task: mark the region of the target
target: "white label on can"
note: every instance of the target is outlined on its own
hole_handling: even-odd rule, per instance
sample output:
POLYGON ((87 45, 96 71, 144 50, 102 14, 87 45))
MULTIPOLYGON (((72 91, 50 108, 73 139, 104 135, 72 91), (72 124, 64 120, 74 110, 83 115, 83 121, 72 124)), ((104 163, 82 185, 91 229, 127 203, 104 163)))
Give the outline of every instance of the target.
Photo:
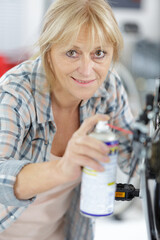
POLYGON ((94 216, 104 216, 109 215, 113 212, 116 186, 116 176, 117 156, 117 152, 116 154, 112 154, 108 157, 110 157, 110 161, 107 163, 101 163, 105 169, 105 171, 103 172, 98 172, 88 167, 84 167, 82 177, 81 194, 80 209, 83 214, 94 216))

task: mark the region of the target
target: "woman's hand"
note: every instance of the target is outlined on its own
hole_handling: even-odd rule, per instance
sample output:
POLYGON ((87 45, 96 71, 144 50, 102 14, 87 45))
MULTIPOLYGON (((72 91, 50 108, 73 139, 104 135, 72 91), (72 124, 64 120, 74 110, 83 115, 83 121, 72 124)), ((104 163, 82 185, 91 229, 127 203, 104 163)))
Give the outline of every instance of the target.
POLYGON ((82 167, 87 166, 97 171, 102 171, 104 170, 100 162, 107 162, 108 158, 107 153, 109 152, 108 148, 105 143, 101 142, 101 141, 89 136, 88 134, 97 123, 99 121, 106 121, 110 118, 107 115, 103 115, 97 114, 85 120, 78 130, 74 133, 69 141, 64 154, 60 161, 58 163, 60 169, 60 173, 64 177, 64 181, 72 181, 77 179, 81 176, 82 168, 82 167))
POLYGON ((108 154, 108 149, 106 145, 102 142, 87 135, 89 133, 99 120, 106 121, 110 118, 105 115, 94 115, 84 121, 80 128, 74 133, 72 137, 69 141, 65 152, 63 157, 59 160, 45 162, 39 163, 31 163, 23 167, 17 176, 16 181, 14 187, 15 196, 19 199, 29 199, 38 194, 49 190, 55 187, 68 182, 78 179, 81 175, 82 167, 88 166, 98 171, 103 171, 102 165, 98 162, 108 162, 107 152, 108 154))

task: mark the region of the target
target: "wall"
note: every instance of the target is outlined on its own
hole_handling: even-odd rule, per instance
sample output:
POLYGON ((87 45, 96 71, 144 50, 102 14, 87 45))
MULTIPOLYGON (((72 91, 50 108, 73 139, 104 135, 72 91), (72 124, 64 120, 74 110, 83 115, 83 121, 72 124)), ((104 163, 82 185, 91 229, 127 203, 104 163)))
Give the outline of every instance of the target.
POLYGON ((44 1, 42 0, 1 0, 0 3, 0 55, 4 55, 9 57, 11 61, 15 61, 19 58, 21 54, 25 52, 26 54, 29 50, 30 45, 31 45, 36 41, 39 34, 40 23, 41 23, 43 12, 43 7, 44 1))
MULTIPOLYGON (((141 0, 142 4, 141 9, 137 9, 117 8, 113 8, 114 13, 120 27, 124 40, 124 49, 122 53, 121 60, 128 68, 128 69, 132 71, 133 62, 133 58, 132 57, 134 52, 135 46, 137 42, 142 40, 149 41, 156 44, 160 44, 160 29, 159 31, 160 16, 159 12, 160 8, 160 0, 141 0), (137 24, 139 31, 136 33, 128 32, 128 33, 124 31, 124 25, 127 23, 133 23, 137 24)), ((119 0, 114 0, 114 2, 118 1, 119 0)), ((137 61, 139 60, 138 58, 137 61)))
MULTIPOLYGON (((158 0, 142 0, 142 6, 140 10, 134 9, 120 9, 114 8, 114 12, 117 20, 118 20, 120 26, 123 30, 123 27, 124 23, 129 22, 137 23, 139 27, 140 31, 140 34, 144 36, 142 37, 155 41, 160 41, 160 29, 159 31, 160 15, 159 13, 160 9, 160 1, 158 0)), ((114 2, 117 1, 119 0, 115 0, 114 2)))

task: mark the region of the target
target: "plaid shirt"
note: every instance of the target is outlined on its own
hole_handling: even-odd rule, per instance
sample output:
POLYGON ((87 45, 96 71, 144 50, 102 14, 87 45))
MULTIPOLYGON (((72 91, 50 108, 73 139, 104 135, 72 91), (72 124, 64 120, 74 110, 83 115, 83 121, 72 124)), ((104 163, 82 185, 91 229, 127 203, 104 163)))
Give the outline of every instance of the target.
MULTIPOLYGON (((27 200, 19 200, 15 197, 13 189, 17 174, 27 164, 32 163, 49 161, 52 141, 56 130, 51 106, 51 100, 49 91, 44 91, 44 85, 46 81, 40 57, 33 61, 27 61, 15 67, 6 73, 0 80, 0 232, 4 231, 13 222, 17 219, 20 215, 35 198, 27 200)), ((119 78, 114 72, 110 72, 103 84, 89 100, 81 102, 79 109, 80 113, 80 123, 90 116, 99 113, 109 114, 115 125, 128 129, 132 121, 132 115, 129 110, 125 91, 119 78)), ((89 240, 93 239, 93 221, 80 215, 79 210, 80 185, 74 191, 71 205, 66 216, 66 240, 89 240)), ((128 172, 129 166, 129 159, 125 149, 121 149, 122 157, 118 160, 124 171, 128 172)))

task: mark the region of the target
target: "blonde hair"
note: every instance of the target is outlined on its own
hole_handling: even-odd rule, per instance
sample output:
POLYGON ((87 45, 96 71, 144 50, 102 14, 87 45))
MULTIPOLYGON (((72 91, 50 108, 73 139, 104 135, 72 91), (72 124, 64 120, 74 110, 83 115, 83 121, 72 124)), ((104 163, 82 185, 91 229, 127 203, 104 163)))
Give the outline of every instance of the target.
POLYGON ((123 40, 117 23, 114 16, 111 8, 107 1, 103 0, 55 0, 48 10, 45 16, 44 20, 44 24, 41 35, 39 41, 40 54, 42 58, 42 62, 46 73, 47 81, 50 89, 52 88, 54 83, 55 77, 53 72, 50 68, 48 61, 48 53, 54 44, 63 43, 68 44, 75 41, 79 33, 82 26, 88 26, 88 33, 90 37, 91 44, 93 44, 95 37, 95 33, 99 38, 99 39, 102 44, 107 40, 112 44, 113 48, 113 63, 117 61, 119 57, 119 53, 123 45, 123 40))

